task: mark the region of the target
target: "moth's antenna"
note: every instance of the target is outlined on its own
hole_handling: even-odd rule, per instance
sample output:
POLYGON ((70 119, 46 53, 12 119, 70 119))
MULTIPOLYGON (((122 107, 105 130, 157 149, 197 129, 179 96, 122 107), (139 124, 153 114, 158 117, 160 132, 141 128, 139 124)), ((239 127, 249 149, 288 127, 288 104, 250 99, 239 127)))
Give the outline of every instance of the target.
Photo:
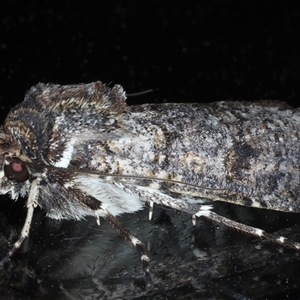
POLYGON ((153 89, 150 89, 140 92, 127 94, 125 95, 129 97, 133 96, 137 96, 146 94, 155 91, 153 89))

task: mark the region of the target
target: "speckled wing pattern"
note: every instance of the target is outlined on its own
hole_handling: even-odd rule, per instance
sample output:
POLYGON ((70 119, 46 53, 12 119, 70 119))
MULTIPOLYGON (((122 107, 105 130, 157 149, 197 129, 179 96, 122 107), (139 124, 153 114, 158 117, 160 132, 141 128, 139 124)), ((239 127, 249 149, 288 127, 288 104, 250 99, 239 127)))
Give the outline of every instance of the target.
POLYGON ((186 213, 194 220, 201 216, 254 235, 267 238, 300 250, 299 244, 266 233, 261 230, 226 219, 212 211, 214 201, 223 201, 241 205, 288 212, 300 212, 299 194, 300 190, 300 130, 300 110, 291 108, 284 103, 274 101, 246 102, 218 102, 207 104, 149 104, 137 106, 126 106, 126 93, 119 84, 111 88, 100 82, 88 84, 69 85, 39 84, 30 89, 23 102, 12 109, 0 130, 0 194, 9 193, 14 201, 20 196, 28 196, 26 221, 20 237, 9 252, 2 260, 2 266, 18 248, 28 235, 34 208, 39 205, 50 218, 79 220, 91 214, 99 222, 102 216, 117 229, 137 249, 140 254, 147 282, 151 282, 148 264, 149 260, 141 242, 119 223, 116 217, 121 214, 139 211, 148 203, 150 210, 149 216, 152 217, 154 202, 186 213))

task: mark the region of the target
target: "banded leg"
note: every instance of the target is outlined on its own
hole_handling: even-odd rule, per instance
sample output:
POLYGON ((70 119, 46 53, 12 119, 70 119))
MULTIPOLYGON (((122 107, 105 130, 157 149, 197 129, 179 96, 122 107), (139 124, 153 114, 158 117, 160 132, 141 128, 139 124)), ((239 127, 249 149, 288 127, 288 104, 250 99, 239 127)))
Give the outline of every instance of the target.
POLYGON ((1 259, 0 264, 0 268, 2 268, 9 260, 14 254, 21 246, 24 241, 29 235, 32 220, 35 207, 38 205, 39 187, 40 180, 39 179, 35 179, 32 183, 27 203, 27 212, 25 221, 19 238, 18 239, 4 257, 1 259))
POLYGON ((141 241, 132 235, 130 231, 124 227, 122 225, 118 220, 117 218, 112 215, 112 214, 105 210, 100 210, 102 211, 100 212, 104 214, 104 217, 107 221, 112 227, 117 229, 119 233, 123 235, 128 242, 134 247, 135 247, 139 254, 141 260, 145 278, 147 285, 151 285, 152 283, 149 267, 149 262, 150 260, 143 246, 141 241))
POLYGON ((154 203, 151 199, 149 202, 149 221, 151 221, 153 216, 153 211, 154 203))
POLYGON ((222 224, 230 228, 241 231, 247 234, 250 234, 256 237, 263 238, 270 241, 284 246, 293 249, 300 250, 300 243, 296 242, 294 242, 282 236, 278 236, 274 234, 271 234, 266 232, 261 229, 257 228, 237 222, 227 218, 219 215, 209 210, 201 210, 195 214, 195 216, 200 217, 202 216, 208 219, 217 223, 222 224))

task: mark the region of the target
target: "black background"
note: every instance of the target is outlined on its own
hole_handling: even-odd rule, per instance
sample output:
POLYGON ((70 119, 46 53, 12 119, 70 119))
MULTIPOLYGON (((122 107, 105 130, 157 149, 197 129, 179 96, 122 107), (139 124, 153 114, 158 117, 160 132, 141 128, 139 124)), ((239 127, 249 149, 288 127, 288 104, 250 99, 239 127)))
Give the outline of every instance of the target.
POLYGON ((0 99, 4 116, 9 105, 22 101, 25 91, 38 82, 48 82, 64 84, 86 82, 100 80, 107 83, 111 82, 122 84, 129 93, 151 88, 157 91, 149 98, 158 101, 194 101, 278 99, 296 103, 299 99, 299 7, 291 1, 195 1, 177 2, 165 1, 63 1, 54 4, 49 1, 3 1, 1 11, 1 42, 0 46, 1 72, 1 81, 0 99))
MULTIPOLYGON (((300 10, 296 1, 195 1, 128 1, 62 1, 58 2, 46 1, 2 1, 0 15, 0 95, 1 121, 11 107, 22 100, 26 91, 33 85, 39 82, 48 82, 64 84, 87 82, 98 80, 108 83, 117 83, 122 85, 129 94, 153 88, 153 93, 137 97, 129 97, 129 104, 151 102, 201 102, 221 100, 250 100, 271 99, 284 101, 295 107, 299 107, 300 91, 299 85, 300 73, 299 55, 300 51, 300 10)), ((296 298, 298 285, 293 285, 293 294, 288 291, 280 296, 285 295, 296 298)), ((275 223, 282 222, 291 217, 284 217, 275 223)), ((289 284, 287 290, 292 288, 289 284)))

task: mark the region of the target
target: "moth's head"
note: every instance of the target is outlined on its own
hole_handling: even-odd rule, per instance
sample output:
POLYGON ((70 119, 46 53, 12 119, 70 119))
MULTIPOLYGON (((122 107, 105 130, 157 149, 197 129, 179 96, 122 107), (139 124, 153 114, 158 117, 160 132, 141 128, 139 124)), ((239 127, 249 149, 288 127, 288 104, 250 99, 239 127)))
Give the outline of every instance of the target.
POLYGON ((27 194, 30 184, 29 179, 30 175, 28 167, 26 166, 26 162, 28 162, 28 157, 22 153, 21 144, 15 139, 13 135, 6 133, 3 127, 0 127, 0 194, 10 193, 12 199, 16 199, 20 196, 24 196, 27 194))

